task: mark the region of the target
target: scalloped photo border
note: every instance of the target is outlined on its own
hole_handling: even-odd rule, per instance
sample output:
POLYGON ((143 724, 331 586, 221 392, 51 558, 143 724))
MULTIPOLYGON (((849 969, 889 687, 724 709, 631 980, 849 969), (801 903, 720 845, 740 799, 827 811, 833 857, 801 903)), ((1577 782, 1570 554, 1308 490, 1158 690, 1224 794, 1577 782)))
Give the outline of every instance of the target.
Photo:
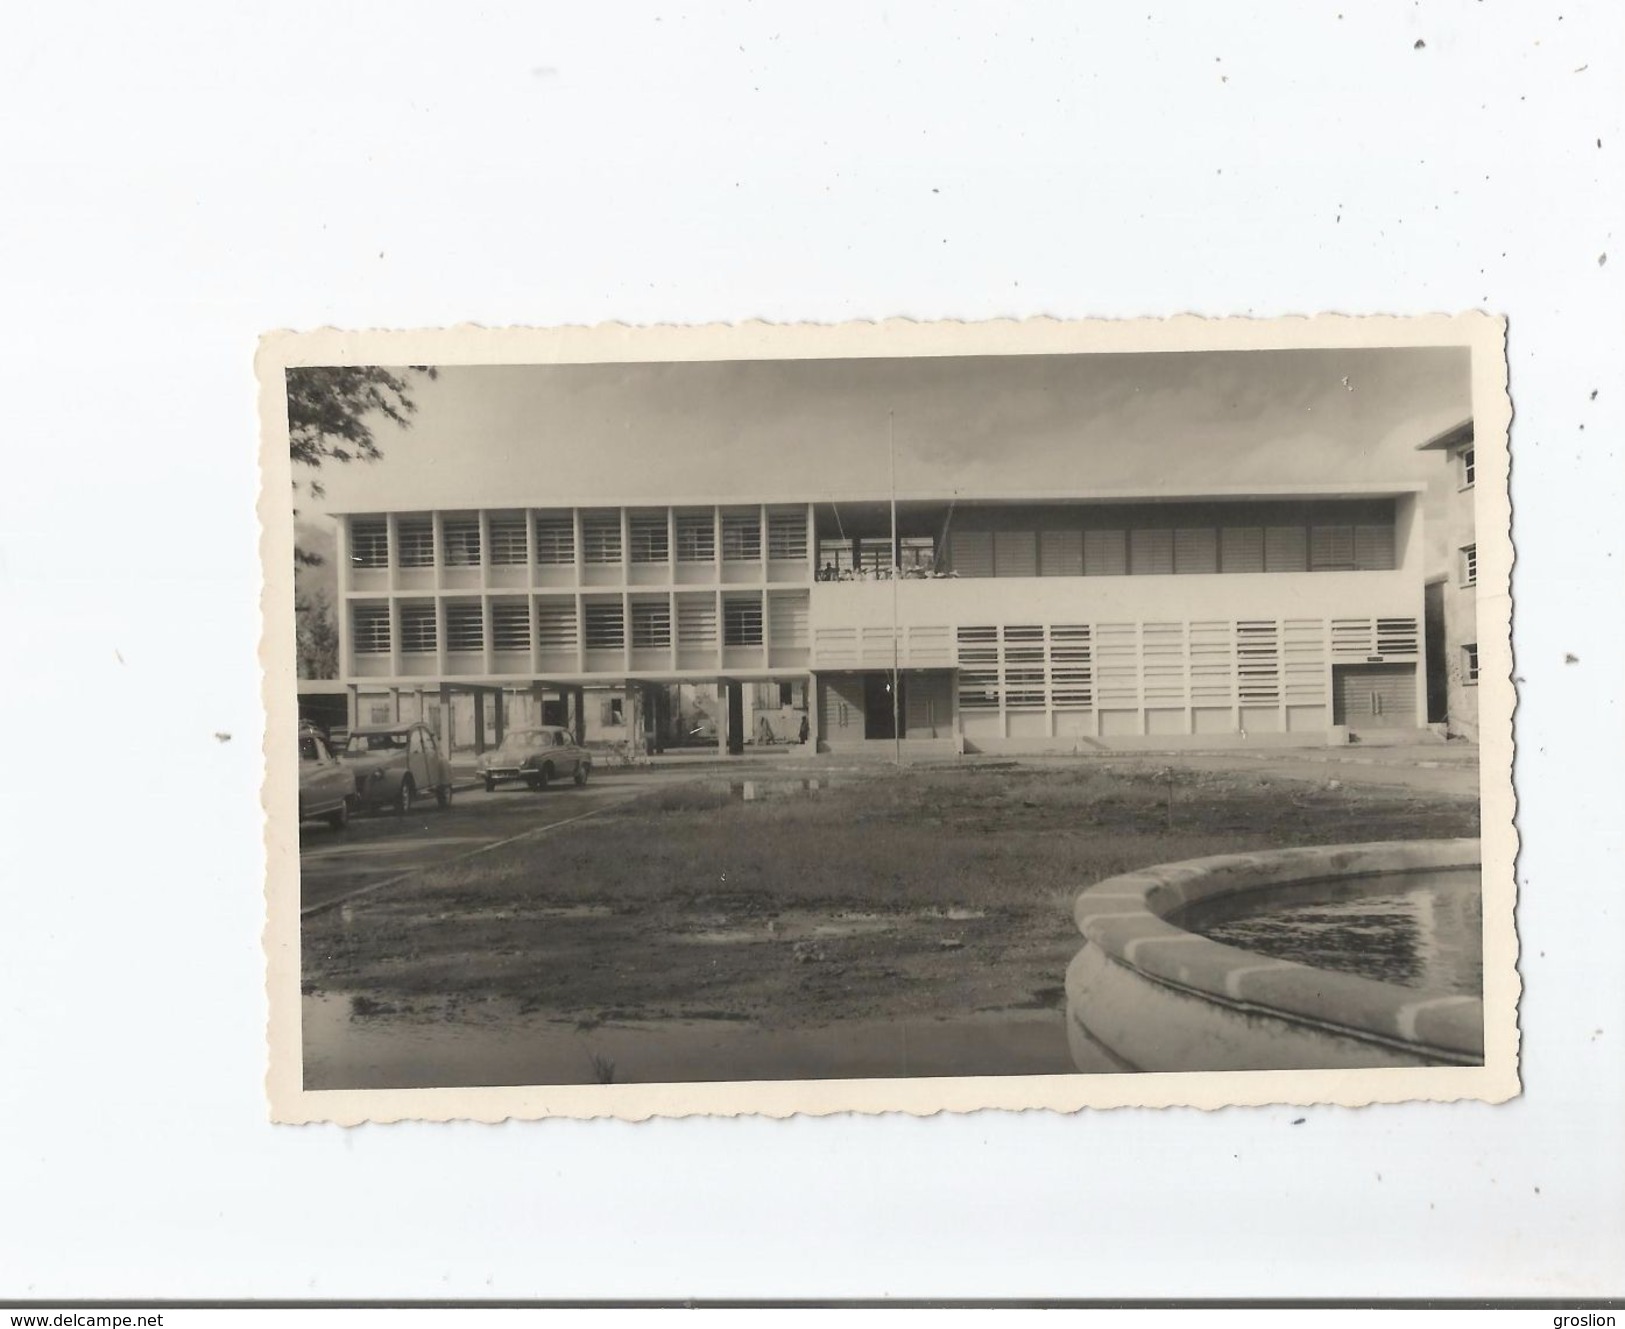
POLYGON ((1423 1100, 1504 1102, 1520 1092, 1513 765, 1514 684, 1511 633, 1510 401, 1503 317, 1472 311, 1420 316, 1330 314, 1271 318, 921 322, 894 320, 829 325, 746 322, 732 325, 546 328, 272 332, 262 338, 257 357, 261 430, 262 694, 266 715, 263 786, 269 1065, 266 1083, 271 1118, 283 1123, 612 1118, 633 1122, 655 1117, 967 1112, 990 1109, 1074 1112, 1084 1108, 1335 1104, 1352 1107, 1423 1100), (302 1087, 298 823, 294 784, 271 776, 295 765, 297 718, 293 632, 293 529, 284 370, 314 365, 521 365, 877 357, 1013 356, 1432 346, 1470 347, 1477 492, 1480 765, 1484 898, 1484 1065, 1425 1068, 1096 1074, 859 1080, 769 1081, 309 1091, 302 1087))

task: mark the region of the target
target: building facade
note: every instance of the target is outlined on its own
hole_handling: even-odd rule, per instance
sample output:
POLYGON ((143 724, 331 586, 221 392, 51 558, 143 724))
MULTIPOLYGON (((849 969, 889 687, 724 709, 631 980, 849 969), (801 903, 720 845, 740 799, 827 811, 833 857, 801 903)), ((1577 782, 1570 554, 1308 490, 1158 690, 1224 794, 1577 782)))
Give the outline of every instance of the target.
POLYGON ((1451 471, 1445 515, 1447 566, 1444 575, 1433 582, 1442 620, 1442 648, 1433 664, 1442 680, 1445 703, 1445 720, 1452 734, 1475 740, 1478 736, 1478 641, 1476 608, 1478 567, 1475 518, 1476 466, 1473 423, 1470 419, 1419 445, 1419 450, 1440 452, 1451 471))
POLYGON ((349 513, 339 519, 341 665, 352 725, 419 716, 451 727, 451 742, 466 742, 455 717, 472 709, 477 743, 517 723, 566 722, 587 740, 642 746, 682 725, 682 695, 714 696, 715 743, 726 752, 770 738, 805 751, 1003 752, 1195 746, 1224 742, 1322 743, 1342 732, 1415 729, 1426 724, 1420 484, 1281 492, 983 497, 915 494, 800 503, 502 507, 477 510, 349 513))

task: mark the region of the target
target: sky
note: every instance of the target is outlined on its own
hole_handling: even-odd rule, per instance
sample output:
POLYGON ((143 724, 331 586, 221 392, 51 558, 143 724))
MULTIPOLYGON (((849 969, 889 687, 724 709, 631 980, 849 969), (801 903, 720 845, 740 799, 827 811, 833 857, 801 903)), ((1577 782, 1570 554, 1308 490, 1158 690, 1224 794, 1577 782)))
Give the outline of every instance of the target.
POLYGON ((888 484, 888 412, 894 420, 898 492, 1028 493, 1223 488, 1432 481, 1425 514, 1436 537, 1447 476, 1443 456, 1415 446, 1470 415, 1469 353, 1460 347, 452 367, 432 379, 407 371, 418 407, 408 430, 380 420, 375 429, 382 460, 323 467, 324 500, 299 499, 302 523, 347 510, 653 503, 692 499, 800 500, 885 495, 888 484))

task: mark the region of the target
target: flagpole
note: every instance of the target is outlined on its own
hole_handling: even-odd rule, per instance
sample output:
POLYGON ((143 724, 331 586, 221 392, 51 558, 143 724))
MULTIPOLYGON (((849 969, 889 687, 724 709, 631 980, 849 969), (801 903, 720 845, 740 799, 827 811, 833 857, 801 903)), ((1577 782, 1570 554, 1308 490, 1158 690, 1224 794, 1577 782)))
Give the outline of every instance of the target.
POLYGON ((892 705, 894 726, 894 763, 901 766, 899 643, 900 632, 898 604, 900 572, 898 546, 895 464, 895 431, 894 412, 888 409, 888 442, 890 475, 891 565, 893 624, 892 705))

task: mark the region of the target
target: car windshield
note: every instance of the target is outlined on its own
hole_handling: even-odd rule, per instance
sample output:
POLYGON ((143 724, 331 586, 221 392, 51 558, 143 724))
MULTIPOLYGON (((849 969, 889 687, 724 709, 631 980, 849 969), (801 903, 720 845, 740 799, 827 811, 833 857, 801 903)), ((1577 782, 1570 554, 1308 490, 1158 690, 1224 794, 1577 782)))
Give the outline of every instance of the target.
POLYGON ((299 757, 301 761, 317 761, 322 759, 322 753, 315 738, 309 735, 301 735, 299 741, 299 757))
POLYGON ((346 748, 346 754, 351 756, 384 751, 405 751, 408 746, 408 735, 404 732, 386 732, 384 733, 359 733, 351 735, 346 748))
POLYGON ((502 750, 511 752, 532 750, 551 745, 553 740, 547 731, 522 731, 506 736, 501 746, 502 750))

